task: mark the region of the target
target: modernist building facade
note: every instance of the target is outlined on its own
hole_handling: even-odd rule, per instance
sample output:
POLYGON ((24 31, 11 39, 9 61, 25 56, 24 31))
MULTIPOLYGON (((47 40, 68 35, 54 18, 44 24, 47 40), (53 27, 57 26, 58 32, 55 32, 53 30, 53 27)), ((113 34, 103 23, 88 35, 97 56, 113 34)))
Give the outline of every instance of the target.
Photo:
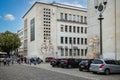
POLYGON ((85 57, 87 53, 87 9, 73 6, 56 3, 47 4, 47 3, 36 2, 27 12, 23 17, 24 25, 23 31, 24 33, 24 53, 25 53, 29 56, 38 56, 43 59, 46 57, 66 58, 85 58, 85 57))
POLYGON ((18 54, 20 55, 24 55, 25 57, 24 53, 23 44, 24 40, 23 29, 23 28, 19 30, 18 29, 17 33, 19 37, 21 42, 21 45, 18 49, 18 54))
MULTIPOLYGON (((104 17, 102 24, 102 33, 103 53, 102 57, 104 58, 108 58, 119 59, 120 61, 120 34, 119 36, 120 32, 120 4, 119 6, 120 0, 108 0, 107 7, 106 5, 106 9, 103 13, 103 19, 104 17)), ((98 36, 99 38, 100 32, 100 23, 98 19, 99 15, 95 10, 94 5, 94 0, 88 0, 88 34, 89 32, 88 36, 88 40, 90 40, 91 36, 92 37, 98 36)))

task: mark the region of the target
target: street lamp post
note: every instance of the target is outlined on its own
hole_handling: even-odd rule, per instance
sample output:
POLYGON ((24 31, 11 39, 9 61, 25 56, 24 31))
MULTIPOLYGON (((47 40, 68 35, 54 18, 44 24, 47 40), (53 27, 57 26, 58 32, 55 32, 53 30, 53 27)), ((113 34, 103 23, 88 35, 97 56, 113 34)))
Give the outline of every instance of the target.
POLYGON ((103 55, 102 46, 102 21, 104 18, 103 19, 102 14, 106 8, 107 2, 107 0, 94 0, 95 6, 96 11, 99 13, 99 17, 98 20, 100 20, 100 54, 103 55))

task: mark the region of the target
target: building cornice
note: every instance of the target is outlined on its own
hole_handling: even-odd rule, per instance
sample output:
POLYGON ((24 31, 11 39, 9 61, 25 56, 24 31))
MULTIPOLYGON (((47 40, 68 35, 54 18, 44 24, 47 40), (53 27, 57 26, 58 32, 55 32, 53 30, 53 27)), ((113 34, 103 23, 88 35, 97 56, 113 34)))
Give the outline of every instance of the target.
POLYGON ((79 7, 68 5, 67 5, 59 3, 45 3, 39 2, 35 2, 31 7, 25 14, 22 18, 24 18, 31 9, 37 4, 42 4, 52 6, 56 6, 57 7, 69 9, 74 10, 80 11, 87 12, 87 10, 88 9, 79 7))

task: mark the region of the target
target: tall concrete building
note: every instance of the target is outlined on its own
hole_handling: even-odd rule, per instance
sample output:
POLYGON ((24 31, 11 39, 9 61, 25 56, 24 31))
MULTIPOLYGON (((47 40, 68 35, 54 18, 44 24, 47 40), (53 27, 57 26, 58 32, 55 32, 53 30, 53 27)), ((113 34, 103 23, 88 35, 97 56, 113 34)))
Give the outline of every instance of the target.
POLYGON ((23 17, 24 25, 24 30, 23 28, 24 34, 24 52, 29 56, 38 56, 43 59, 44 59, 47 57, 66 58, 85 58, 87 51, 87 9, 73 6, 56 3, 54 2, 49 4, 47 3, 36 2, 27 12, 23 17))
MULTIPOLYGON (((103 49, 103 58, 108 58, 119 59, 120 61, 120 34, 119 36, 120 32, 120 3, 119 5, 120 1, 120 0, 108 0, 108 1, 105 11, 103 13, 103 17, 104 19, 102 21, 102 35, 103 47, 102 45, 103 49)), ((98 36, 99 38, 100 32, 100 23, 98 19, 99 17, 98 11, 97 13, 94 7, 94 0, 88 0, 88 34, 89 32, 88 37, 89 41, 91 37, 93 37, 98 36)))

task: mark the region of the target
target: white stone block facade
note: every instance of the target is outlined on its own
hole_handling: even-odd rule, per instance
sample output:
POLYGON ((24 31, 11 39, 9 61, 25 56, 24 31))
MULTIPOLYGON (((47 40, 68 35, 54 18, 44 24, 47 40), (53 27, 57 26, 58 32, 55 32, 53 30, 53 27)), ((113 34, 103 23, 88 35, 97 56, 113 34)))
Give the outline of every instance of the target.
MULTIPOLYGON (((119 59, 120 61, 120 34, 119 36, 120 32, 120 4, 119 6, 120 0, 108 0, 107 7, 106 5, 106 9, 103 13, 103 19, 104 17, 102 24, 102 34, 103 38, 102 36, 103 40, 103 58, 108 58, 119 59)), ((88 40, 92 37, 96 36, 95 35, 99 36, 100 32, 100 24, 98 19, 99 15, 95 10, 94 5, 94 0, 88 0, 88 34, 89 32, 88 36, 88 40)))
POLYGON ((23 17, 24 27, 23 32, 24 30, 24 51, 29 57, 29 55, 38 56, 43 59, 47 58, 45 57, 65 58, 85 58, 87 53, 87 9, 83 8, 70 6, 56 3, 51 3, 51 4, 36 2, 23 17), (32 36, 32 41, 31 39, 32 36))

